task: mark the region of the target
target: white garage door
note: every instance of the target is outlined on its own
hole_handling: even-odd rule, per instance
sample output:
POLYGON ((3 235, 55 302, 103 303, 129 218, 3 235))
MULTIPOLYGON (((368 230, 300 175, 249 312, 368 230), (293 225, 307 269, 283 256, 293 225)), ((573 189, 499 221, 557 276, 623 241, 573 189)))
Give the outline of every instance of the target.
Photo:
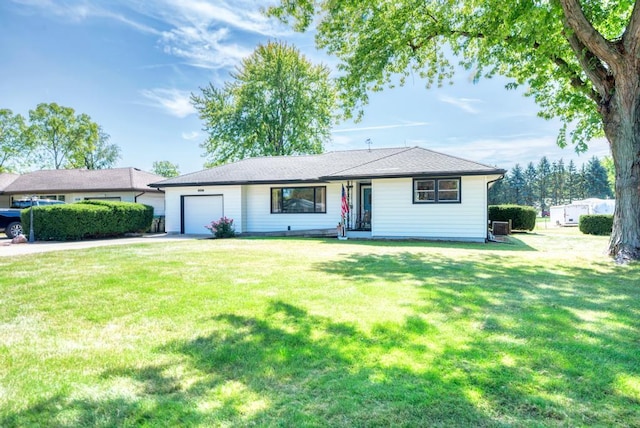
POLYGON ((219 220, 223 215, 223 195, 208 196, 185 196, 183 200, 184 226, 184 234, 204 234, 211 232, 203 226, 208 225, 213 221, 219 220))

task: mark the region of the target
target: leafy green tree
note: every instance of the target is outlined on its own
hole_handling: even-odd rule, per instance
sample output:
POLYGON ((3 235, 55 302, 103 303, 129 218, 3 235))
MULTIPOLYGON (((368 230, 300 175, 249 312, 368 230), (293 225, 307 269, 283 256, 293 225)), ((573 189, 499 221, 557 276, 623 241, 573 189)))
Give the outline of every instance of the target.
POLYGON ((329 76, 329 69, 321 65, 313 65, 295 48, 284 43, 270 42, 265 45, 259 45, 252 55, 245 59, 237 70, 230 75, 232 79, 221 88, 211 85, 201 89, 201 95, 192 94, 191 100, 204 124, 204 129, 209 135, 207 141, 202 144, 209 166, 254 156, 272 156, 322 152, 324 143, 330 139, 330 128, 334 121, 335 91, 329 76))
POLYGON ((607 171, 601 164, 598 158, 594 156, 587 162, 585 170, 585 184, 587 197, 604 198, 611 198, 612 196, 607 176, 607 171))
POLYGON ((109 144, 110 135, 105 132, 102 127, 98 127, 98 134, 90 134, 94 141, 89 141, 89 145, 83 150, 78 150, 73 153, 72 160, 69 166, 74 168, 99 169, 105 169, 113 167, 120 157, 120 147, 114 144, 109 144))
POLYGON ((28 157, 30 150, 27 140, 25 138, 25 131, 26 127, 24 119, 20 114, 14 114, 10 109, 0 109, 0 172, 14 172, 27 162, 28 157))
POLYGON ((30 124, 27 131, 27 141, 34 149, 35 161, 40 167, 58 169, 62 169, 75 166, 81 154, 93 151, 93 142, 98 141, 99 127, 87 114, 75 115, 74 109, 53 103, 41 103, 33 110, 29 111, 30 124))
POLYGON ((392 2, 345 0, 338 3, 331 0, 280 0, 280 4, 269 9, 269 13, 293 24, 300 31, 316 25, 316 43, 341 59, 338 82, 343 106, 348 112, 359 111, 368 100, 368 93, 392 84, 394 76, 400 74, 402 82, 415 71, 425 78, 429 85, 442 83, 451 77, 455 69, 451 51, 465 67, 475 70, 476 78, 501 74, 512 80, 508 87, 524 86, 541 108, 540 115, 545 118, 558 117, 563 123, 557 142, 563 147, 570 141, 583 151, 590 139, 604 134, 609 142, 616 171, 616 198, 617 208, 608 252, 621 262, 640 258, 640 147, 640 65, 640 8, 634 0, 603 1, 593 0, 513 1, 495 0, 448 0, 438 1, 400 0, 392 2))
POLYGON ((179 176, 179 165, 166 160, 161 161, 154 161, 152 167, 152 172, 163 177, 168 178, 179 176))

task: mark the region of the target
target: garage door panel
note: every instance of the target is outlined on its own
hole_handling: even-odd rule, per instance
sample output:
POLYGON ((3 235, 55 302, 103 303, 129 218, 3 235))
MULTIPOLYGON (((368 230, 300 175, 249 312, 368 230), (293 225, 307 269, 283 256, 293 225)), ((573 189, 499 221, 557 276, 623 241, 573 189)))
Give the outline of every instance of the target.
POLYGON ((223 215, 223 195, 208 195, 206 196, 184 196, 183 202, 184 224, 184 234, 201 234, 210 232, 203 226, 208 225, 213 221, 220 219, 223 215))

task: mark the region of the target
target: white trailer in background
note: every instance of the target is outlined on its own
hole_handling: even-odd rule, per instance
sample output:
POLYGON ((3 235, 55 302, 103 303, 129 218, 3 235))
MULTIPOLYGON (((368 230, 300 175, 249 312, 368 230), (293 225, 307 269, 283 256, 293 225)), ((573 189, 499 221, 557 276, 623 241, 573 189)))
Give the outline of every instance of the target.
POLYGON ((589 205, 585 204, 571 204, 567 205, 554 206, 550 207, 550 220, 551 224, 561 226, 577 226, 581 215, 585 215, 589 214, 589 205))
POLYGON ((571 204, 555 206, 550 207, 550 223, 554 225, 563 226, 575 226, 579 224, 579 219, 581 215, 598 214, 613 214, 616 200, 606 199, 589 198, 589 199, 575 201, 571 204))

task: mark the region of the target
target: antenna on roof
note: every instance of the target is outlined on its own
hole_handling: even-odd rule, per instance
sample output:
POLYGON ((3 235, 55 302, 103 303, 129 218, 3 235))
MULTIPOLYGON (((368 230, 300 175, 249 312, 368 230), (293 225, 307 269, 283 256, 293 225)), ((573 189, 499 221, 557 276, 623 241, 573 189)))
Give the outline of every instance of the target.
POLYGON ((373 144, 370 138, 368 138, 365 140, 365 144, 368 145, 368 150, 371 151, 371 145, 373 144))

